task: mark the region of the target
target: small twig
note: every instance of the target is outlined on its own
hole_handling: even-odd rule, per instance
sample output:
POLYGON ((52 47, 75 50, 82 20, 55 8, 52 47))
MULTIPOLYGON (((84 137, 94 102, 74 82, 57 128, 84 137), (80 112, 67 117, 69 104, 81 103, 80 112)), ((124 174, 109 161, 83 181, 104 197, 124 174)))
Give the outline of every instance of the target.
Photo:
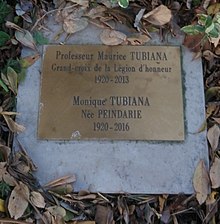
POLYGON ((33 31, 41 20, 45 18, 44 17, 52 13, 62 10, 66 9, 70 9, 76 6, 78 4, 73 4, 73 5, 66 7, 60 9, 60 8, 52 10, 47 12, 38 19, 35 23, 31 29, 31 31, 33 31))
POLYGON ((5 224, 3 223, 12 224, 31 224, 33 223, 22 221, 11 219, 7 219, 9 218, 5 219, 4 218, 2 219, 1 217, 0 222, 0 224, 5 224))
POLYGON ((106 197, 101 194, 102 193, 97 192, 98 195, 103 199, 109 203, 111 202, 106 198, 106 197))
POLYGON ((219 197, 212 205, 212 207, 203 220, 203 223, 207 222, 206 221, 206 220, 214 209, 215 207, 218 203, 220 199, 219 197))
POLYGON ((171 214, 172 215, 177 215, 183 213, 187 211, 193 210, 193 208, 191 206, 190 208, 179 211, 171 214))

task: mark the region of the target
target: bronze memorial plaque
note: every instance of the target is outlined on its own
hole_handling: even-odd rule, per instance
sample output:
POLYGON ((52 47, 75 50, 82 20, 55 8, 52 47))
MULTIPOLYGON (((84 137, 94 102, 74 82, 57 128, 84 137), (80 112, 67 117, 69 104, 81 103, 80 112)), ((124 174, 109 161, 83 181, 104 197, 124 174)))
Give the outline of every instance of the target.
POLYGON ((50 46, 46 47, 43 63, 41 86, 41 93, 39 113, 38 138, 51 140, 94 139, 133 140, 169 140, 180 141, 184 140, 184 123, 181 68, 180 51, 180 47, 172 46, 113 46, 91 45, 65 45, 63 46, 50 46))

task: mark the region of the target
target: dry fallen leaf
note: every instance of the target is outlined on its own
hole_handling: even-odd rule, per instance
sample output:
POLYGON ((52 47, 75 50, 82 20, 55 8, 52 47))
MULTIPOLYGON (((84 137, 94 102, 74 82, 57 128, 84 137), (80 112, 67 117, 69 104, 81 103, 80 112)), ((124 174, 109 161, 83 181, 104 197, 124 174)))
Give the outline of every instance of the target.
POLYGON ((95 222, 93 221, 80 221, 75 224, 95 224, 95 222))
POLYGON ((220 159, 216 157, 215 157, 214 161, 210 169, 210 176, 212 187, 212 188, 216 188, 220 187, 220 159))
POLYGON ((88 7, 89 5, 89 0, 68 0, 79 5, 83 6, 84 7, 88 7))
POLYGON ((202 56, 208 61, 213 61, 215 57, 215 55, 212 51, 208 50, 206 50, 202 52, 202 56))
POLYGON ((184 39, 184 43, 183 44, 193 52, 200 52, 201 48, 201 44, 203 37, 201 34, 196 34, 198 35, 186 35, 184 39))
POLYGON ((215 203, 216 201, 216 197, 218 194, 218 192, 214 191, 213 190, 209 196, 208 196, 206 201, 206 205, 211 205, 215 203))
POLYGON ((140 35, 136 37, 131 37, 127 38, 127 41, 132 45, 142 45, 144 44, 150 40, 150 39, 151 38, 146 35, 140 35))
POLYGON ((213 151, 215 151, 217 149, 219 141, 220 134, 220 130, 218 126, 219 125, 214 124, 216 125, 214 125, 208 130, 207 137, 213 151))
POLYGON ((66 33, 71 34, 75 33, 84 29, 88 26, 88 19, 86 18, 77 18, 73 20, 71 20, 65 19, 63 23, 63 28, 66 33))
POLYGON ((210 42, 214 44, 215 47, 217 47, 219 43, 220 39, 220 36, 216 38, 209 38, 210 42))
POLYGON ((105 10, 106 12, 106 7, 102 5, 97 5, 99 6, 90 9, 85 15, 86 16, 90 18, 91 19, 95 19, 99 17, 103 17, 105 10))
POLYGON ((149 22, 149 23, 160 26, 165 25, 167 23, 169 23, 172 17, 172 15, 171 10, 166 7, 167 6, 161 5, 159 6, 143 16, 143 18, 149 22))
POLYGON ((7 161, 11 152, 11 148, 4 145, 0 144, 0 153, 1 153, 3 158, 1 158, 5 161, 7 161))
POLYGON ((210 183, 208 174, 203 160, 200 160, 200 161, 197 166, 194 175, 193 180, 193 184, 196 194, 197 201, 198 201, 200 205, 204 203, 209 193, 210 189, 210 183))
POLYGON ((34 40, 33 37, 30 32, 26 30, 21 30, 23 31, 16 30, 15 32, 15 36, 18 41, 25 46, 30 48, 34 50, 36 50, 36 45, 34 40))
POLYGON ((212 117, 213 121, 214 119, 219 125, 220 123, 220 118, 212 117))
POLYGON ((66 213, 66 210, 60 206, 50 206, 52 207, 48 207, 47 210, 48 212, 49 210, 50 214, 56 217, 58 216, 63 217, 65 217, 66 213))
POLYGON ((14 69, 10 67, 8 67, 7 70, 7 77, 9 85, 8 85, 9 87, 16 96, 17 94, 17 87, 18 83, 17 79, 18 77, 16 76, 18 76, 14 69))
POLYGON ((206 119, 210 117, 216 109, 218 107, 214 104, 209 103, 207 106, 206 113, 206 119))
POLYGON ((76 181, 76 176, 74 175, 67 175, 69 176, 65 176, 58 179, 52 181, 46 184, 45 187, 49 188, 56 187, 62 185, 66 185, 72 183, 76 181))
POLYGON ((20 60, 20 65, 21 63, 22 68, 27 68, 36 62, 40 57, 40 56, 39 54, 36 54, 32 55, 25 57, 20 60))
POLYGON ((95 221, 77 221, 75 222, 69 224, 96 224, 95 221))
POLYGON ((162 194, 164 195, 159 196, 159 203, 160 213, 162 213, 164 209, 165 204, 167 200, 168 196, 167 194, 162 194))
POLYGON ((15 186, 16 185, 16 181, 14 177, 9 174, 6 170, 6 167, 2 177, 5 183, 6 183, 10 186, 15 186))
POLYGON ((12 218, 17 219, 21 217, 24 213, 27 207, 28 207, 29 193, 30 195, 29 189, 26 185, 21 182, 19 182, 19 183, 13 190, 10 196, 8 206, 8 210, 12 218))
POLYGON ((95 222, 98 224, 102 224, 106 223, 110 224, 114 224, 116 222, 113 219, 113 212, 111 208, 110 207, 100 206, 102 205, 97 205, 95 217, 95 222))
POLYGON ((119 197, 117 203, 118 209, 120 214, 123 218, 125 222, 125 224, 129 224, 130 223, 129 216, 129 209, 127 203, 127 202, 124 197, 119 197))
POLYGON ((110 46, 122 44, 126 39, 126 35, 123 33, 118 31, 107 29, 106 29, 100 34, 100 38, 103 44, 104 43, 106 45, 112 45, 110 46))
POLYGON ((3 116, 10 130, 15 133, 19 133, 24 131, 25 129, 25 127, 19 124, 18 125, 15 121, 14 122, 12 118, 8 116, 3 114, 2 116, 3 116))
POLYGON ((220 3, 215 3, 211 5, 210 5, 207 10, 208 15, 214 15, 220 11, 220 3))
POLYGON ((31 193, 30 200, 36 207, 40 208, 44 208, 46 204, 44 198, 39 192, 34 191, 32 192, 31 193))
POLYGON ((6 162, 0 162, 0 181, 3 181, 10 186, 14 186, 16 185, 16 181, 14 177, 9 174, 6 168, 6 162))

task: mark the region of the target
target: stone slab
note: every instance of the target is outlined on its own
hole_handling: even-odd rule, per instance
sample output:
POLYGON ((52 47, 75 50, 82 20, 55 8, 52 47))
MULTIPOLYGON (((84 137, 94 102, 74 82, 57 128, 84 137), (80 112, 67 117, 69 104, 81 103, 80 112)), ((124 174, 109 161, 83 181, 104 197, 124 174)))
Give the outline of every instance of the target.
MULTIPOLYGON (((42 184, 61 176, 75 173, 77 176, 77 180, 74 186, 76 191, 83 189, 94 191, 113 193, 123 192, 156 194, 165 193, 176 194, 182 192, 189 194, 193 193, 192 179, 195 168, 201 158, 208 164, 208 152, 205 132, 194 134, 198 131, 205 119, 205 114, 203 89, 202 65, 200 60, 192 60, 193 55, 188 50, 182 47, 183 75, 185 126, 185 140, 181 142, 139 141, 49 141, 37 139, 37 130, 39 103, 39 95, 42 63, 41 59, 28 69, 26 80, 19 87, 17 102, 17 111, 22 114, 17 117, 17 122, 21 123, 26 126, 26 131, 16 136, 38 167, 37 176, 42 184)), ((67 42, 73 44, 101 44, 99 35, 102 30, 94 26, 90 26, 85 30, 79 32, 71 37, 67 42)), ((46 23, 52 32, 46 33, 51 40, 61 28, 54 22, 46 23)), ((156 37, 149 44, 172 45, 180 45, 182 41, 176 42, 181 39, 169 40, 161 44, 156 37)), ((24 48, 23 56, 34 53, 24 48)))

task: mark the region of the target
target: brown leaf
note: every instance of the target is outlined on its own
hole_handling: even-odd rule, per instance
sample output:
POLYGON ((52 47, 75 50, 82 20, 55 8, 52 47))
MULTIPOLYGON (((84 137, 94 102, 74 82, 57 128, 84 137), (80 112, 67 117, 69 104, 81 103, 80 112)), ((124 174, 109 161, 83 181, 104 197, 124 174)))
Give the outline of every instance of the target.
POLYGON ((13 119, 6 115, 3 115, 4 118, 10 130, 15 133, 23 132, 25 129, 25 127, 19 124, 18 124, 14 121, 13 120, 13 119))
POLYGON ((81 201, 82 200, 89 200, 87 199, 92 200, 93 200, 97 198, 97 195, 95 194, 88 194, 90 195, 78 196, 74 197, 73 195, 73 199, 74 198, 81 201))
POLYGON ((160 213, 162 213, 164 209, 165 203, 167 201, 168 195, 164 194, 164 195, 159 196, 159 201, 160 213))
POLYGON ((16 219, 21 218, 25 211, 28 206, 29 194, 30 193, 28 187, 24 184, 21 182, 19 182, 19 183, 13 190, 11 194, 9 199, 8 210, 12 218, 16 219))
MULTIPOLYGON (((216 55, 220 55, 220 45, 216 47, 215 52, 216 55)), ((220 3, 219 2, 219 4, 220 4, 220 3)))
POLYGON ((219 125, 220 123, 220 118, 218 118, 212 117, 213 121, 214 119, 219 125))
POLYGON ((216 125, 214 125, 208 130, 207 137, 213 151, 215 151, 217 149, 219 141, 220 134, 220 130, 218 126, 219 125, 214 124, 216 125))
POLYGON ((63 23, 63 28, 66 33, 71 34, 75 33, 84 29, 88 26, 88 19, 86 18, 77 18, 73 20, 71 20, 65 19, 63 23))
POLYGON ((200 205, 204 203, 209 193, 210 189, 210 183, 208 174, 203 160, 200 160, 200 161, 197 166, 194 175, 193 180, 193 184, 196 194, 197 201, 198 201, 200 205))
POLYGON ((15 186, 16 185, 16 181, 14 177, 9 174, 6 170, 5 168, 5 170, 2 177, 5 183, 6 183, 10 186, 15 186))
POLYGON ((14 177, 10 175, 6 169, 6 164, 8 163, 4 162, 0 162, 0 181, 2 181, 2 180, 7 184, 10 186, 15 186, 17 182, 16 181, 14 177))
POLYGON ((196 35, 186 35, 184 41, 184 43, 183 44, 193 52, 199 52, 201 49, 201 42, 203 38, 204 37, 200 34, 196 35))
POLYGON ((220 159, 216 157, 215 157, 214 161, 210 169, 210 176, 212 187, 212 188, 216 188, 220 187, 220 159))
POLYGON ((49 210, 50 214, 56 217, 56 216, 65 217, 66 215, 66 210, 60 206, 50 206, 52 207, 48 207, 47 210, 48 212, 49 210))
POLYGON ((119 197, 118 200, 118 209, 121 216, 123 216, 125 223, 128 224, 129 222, 129 211, 127 203, 124 197, 119 197))
POLYGON ((151 38, 146 35, 140 35, 136 37, 131 37, 127 38, 127 41, 132 45, 142 45, 144 44, 150 40, 150 39, 151 38))
POLYGON ((206 50, 202 52, 202 56, 208 61, 213 61, 215 57, 215 55, 212 51, 208 50, 206 50))
POLYGON ((217 47, 219 43, 220 39, 220 36, 216 38, 209 38, 209 41, 214 44, 215 47, 217 47))
POLYGON ((212 14, 213 15, 219 12, 220 10, 220 3, 217 3, 210 5, 207 10, 207 12, 210 16, 212 14))
POLYGON ((122 44, 126 39, 126 35, 123 33, 118 31, 107 29, 106 29, 100 34, 100 38, 103 44, 104 43, 106 45, 112 45, 110 46, 122 44))
POLYGON ((218 194, 218 192, 214 191, 213 190, 209 196, 208 196, 206 201, 206 205, 211 205, 215 203, 216 202, 216 198, 218 194))
POLYGON ((31 192, 30 200, 36 207, 40 208, 44 208, 46 204, 44 199, 42 195, 38 192, 34 191, 31 192))
POLYGON ((0 145, 0 153, 2 154, 4 161, 7 161, 9 156, 11 152, 11 149, 8 147, 1 144, 0 145))
POLYGON ((110 207, 100 206, 102 205, 97 205, 96 213, 95 218, 95 222, 98 224, 113 224, 116 222, 113 219, 113 212, 111 208, 110 207))
POLYGON ((84 7, 88 7, 89 5, 89 0, 68 0, 79 5, 83 6, 84 7))
POLYGON ((206 119, 210 117, 216 109, 218 107, 214 104, 209 103, 207 106, 206 113, 206 119))
POLYGON ((172 15, 171 10, 166 7, 167 6, 161 5, 159 6, 143 16, 143 18, 149 22, 149 23, 160 26, 165 25, 167 23, 169 23, 172 17, 172 15))
MULTIPOLYGON (((77 221, 77 222, 72 223, 72 224, 96 224, 95 221, 77 221)), ((71 224, 71 223, 70 224, 71 224)))
POLYGON ((99 6, 90 9, 86 14, 86 16, 87 16, 92 19, 97 19, 95 18, 101 17, 103 16, 105 11, 106 11, 106 7, 102 5, 97 5, 99 6))
POLYGON ((36 62, 40 57, 40 56, 39 54, 36 54, 32 55, 25 57, 20 60, 20 65, 21 63, 22 68, 27 68, 36 62))
POLYGON ((76 181, 76 176, 74 175, 67 175, 69 176, 65 176, 58 179, 52 181, 46 184, 45 187, 50 188, 62 185, 64 185, 72 183, 76 181))
POLYGON ((30 48, 34 50, 36 50, 36 45, 34 40, 30 32, 26 30, 23 29, 22 31, 16 30, 15 32, 15 36, 18 41, 25 46, 30 48))

